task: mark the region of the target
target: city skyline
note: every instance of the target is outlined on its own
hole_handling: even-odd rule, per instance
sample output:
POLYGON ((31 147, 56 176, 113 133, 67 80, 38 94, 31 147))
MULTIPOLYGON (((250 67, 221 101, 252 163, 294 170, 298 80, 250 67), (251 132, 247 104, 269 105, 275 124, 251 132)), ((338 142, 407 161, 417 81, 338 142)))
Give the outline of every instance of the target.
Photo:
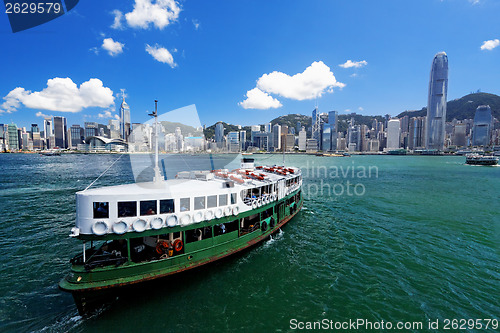
MULTIPOLYGON (((495 16, 500 6, 495 0, 428 0, 417 3, 354 1, 347 3, 335 3, 296 1, 287 6, 271 2, 253 2, 249 4, 226 2, 218 6, 187 1, 160 8, 145 0, 146 8, 163 13, 158 20, 141 14, 135 2, 109 1, 97 7, 81 2, 68 14, 41 26, 17 34, 3 33, 2 40, 9 50, 0 55, 5 67, 3 76, 10 79, 0 82, 0 123, 14 123, 27 128, 36 116, 64 116, 70 124, 112 119, 120 115, 121 89, 125 89, 131 109, 135 110, 132 122, 145 122, 153 100, 159 99, 162 111, 196 103, 202 124, 212 124, 222 119, 230 123, 246 125, 265 122, 280 115, 309 112, 316 104, 323 110, 338 110, 339 114, 358 113, 368 115, 398 114, 403 111, 419 109, 426 104, 429 60, 436 52, 445 51, 453 60, 453 69, 450 74, 449 100, 479 89, 498 94, 500 90, 498 60, 498 32, 500 25, 495 16), (413 24, 419 17, 425 17, 428 24, 413 24), (315 17, 315 23, 311 24, 305 17, 315 17), (62 40, 66 41, 62 47, 54 47, 62 40), (245 107, 269 107, 263 110, 245 107), (249 13, 244 16, 226 13, 249 13), (381 16, 391 18, 380 21, 381 16)), ((10 30, 5 14, 0 20, 0 29, 10 30)))

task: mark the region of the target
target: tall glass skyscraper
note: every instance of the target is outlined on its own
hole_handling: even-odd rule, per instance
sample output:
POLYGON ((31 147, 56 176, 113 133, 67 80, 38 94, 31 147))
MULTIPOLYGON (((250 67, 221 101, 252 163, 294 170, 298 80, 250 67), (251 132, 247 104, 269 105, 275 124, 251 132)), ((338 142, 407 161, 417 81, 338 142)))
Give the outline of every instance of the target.
POLYGON ((426 136, 425 145, 426 149, 430 149, 443 150, 444 148, 447 99, 448 77, 448 59, 445 52, 440 52, 435 55, 432 64, 430 76, 427 114, 426 127, 426 136))
POLYGON ((215 142, 217 143, 217 147, 220 148, 222 148, 223 144, 224 134, 224 126, 222 122, 218 122, 215 127, 215 142))
POLYGON ((120 134, 123 140, 128 141, 128 138, 130 134, 131 126, 130 108, 126 102, 125 101, 125 96, 122 91, 122 103, 120 107, 120 134))
POLYGON ((489 105, 482 105, 477 108, 475 113, 472 137, 472 146, 488 146, 490 143, 491 132, 493 121, 491 109, 489 105))

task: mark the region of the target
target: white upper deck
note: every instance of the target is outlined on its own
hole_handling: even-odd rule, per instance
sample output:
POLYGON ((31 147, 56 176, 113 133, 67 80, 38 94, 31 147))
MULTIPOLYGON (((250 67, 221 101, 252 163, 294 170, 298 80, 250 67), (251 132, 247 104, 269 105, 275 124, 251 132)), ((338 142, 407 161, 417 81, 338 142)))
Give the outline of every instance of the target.
POLYGON ((77 192, 77 212, 76 227, 72 231, 72 236, 83 234, 102 236, 108 234, 124 234, 128 232, 142 232, 147 230, 178 226, 185 226, 195 223, 238 214, 280 199, 300 187, 302 182, 300 169, 292 167, 255 167, 246 163, 244 168, 231 171, 225 170, 181 172, 173 179, 151 182, 137 183, 91 189, 77 192))

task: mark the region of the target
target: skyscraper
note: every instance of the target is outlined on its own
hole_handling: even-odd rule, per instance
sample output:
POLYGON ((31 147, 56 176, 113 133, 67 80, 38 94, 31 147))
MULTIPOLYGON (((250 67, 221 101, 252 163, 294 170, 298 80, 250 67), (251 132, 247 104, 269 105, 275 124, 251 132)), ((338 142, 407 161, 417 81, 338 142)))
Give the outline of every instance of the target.
POLYGON ((400 124, 401 124, 399 119, 392 119, 388 121, 387 134, 387 149, 396 149, 400 148, 400 124))
POLYGON ((491 109, 489 105, 483 105, 477 107, 475 114, 474 121, 472 136, 472 146, 487 146, 490 144, 491 132, 493 121, 491 109))
POLYGON ((275 124, 272 129, 272 130, 273 143, 274 151, 281 149, 281 127, 279 124, 275 124))
POLYGON ((312 130, 312 139, 316 139, 318 143, 321 142, 321 117, 319 111, 317 107, 315 107, 315 108, 312 112, 312 118, 311 122, 312 130))
POLYGON ((130 126, 131 122, 130 113, 130 108, 126 102, 125 101, 125 96, 122 90, 122 103, 120 107, 120 134, 122 138, 126 141, 128 141, 128 138, 130 134, 130 126))
POLYGON ((64 117, 58 116, 54 116, 53 119, 54 128, 55 144, 57 147, 62 148, 64 149, 68 147, 67 129, 67 125, 66 118, 64 117))
POLYGON ((218 122, 215 127, 215 142, 217 143, 217 147, 221 148, 223 146, 224 130, 224 126, 222 122, 218 122))
POLYGON ((337 141, 338 123, 337 118, 338 120, 338 112, 336 111, 330 111, 328 114, 328 123, 330 127, 330 134, 331 140, 330 149, 333 151, 337 150, 337 141))
POLYGON ((448 59, 445 52, 440 52, 435 55, 431 68, 429 88, 427 115, 425 148, 430 149, 443 150, 444 148, 447 99, 448 75, 448 59))

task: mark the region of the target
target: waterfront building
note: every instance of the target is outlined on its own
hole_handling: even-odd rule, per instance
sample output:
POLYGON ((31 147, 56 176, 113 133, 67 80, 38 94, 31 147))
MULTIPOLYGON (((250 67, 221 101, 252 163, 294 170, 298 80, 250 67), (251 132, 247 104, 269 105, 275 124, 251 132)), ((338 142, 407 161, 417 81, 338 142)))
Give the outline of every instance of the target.
POLYGON ((130 108, 126 102, 125 101, 125 96, 122 90, 122 102, 120 108, 120 130, 121 138, 127 142, 130 135, 131 129, 131 123, 130 108))
POLYGON ((235 131, 233 131, 228 133, 227 138, 228 144, 228 148, 229 152, 236 152, 240 151, 239 132, 235 131))
POLYGON ((304 127, 303 126, 299 132, 298 141, 298 147, 299 151, 305 151, 306 149, 306 143, 307 135, 306 131, 304 127))
POLYGON ((323 152, 330 151, 331 151, 331 129, 328 123, 322 123, 321 126, 321 138, 322 138, 320 150, 325 151, 323 152))
MULTIPOLYGON (((85 138, 93 136, 99 136, 98 127, 98 123, 94 122, 84 122, 85 130, 84 129, 85 138)), ((128 136, 127 137, 128 139, 128 136)))
POLYGON ((285 135, 284 134, 284 138, 286 138, 285 145, 285 150, 288 151, 294 151, 295 147, 295 135, 294 135, 290 133, 285 135))
POLYGON ((387 136, 387 149, 399 149, 400 147, 400 120, 398 119, 392 119, 388 121, 387 136))
POLYGON ((493 119, 491 109, 489 105, 483 105, 477 107, 475 114, 473 126, 472 137, 472 146, 488 146, 490 143, 491 134, 493 123, 493 119))
POLYGON ((328 114, 328 122, 330 129, 330 136, 331 134, 330 143, 330 150, 333 151, 337 150, 337 143, 338 123, 338 112, 336 111, 330 111, 328 114))
POLYGON ((273 127, 272 134, 273 141, 272 144, 275 152, 281 149, 281 127, 279 124, 275 124, 273 127))
POLYGON ((8 125, 7 129, 9 150, 12 151, 16 151, 20 149, 18 134, 17 126, 13 123, 12 123, 8 125))
POLYGON ((79 144, 83 144, 84 138, 85 138, 84 133, 84 129, 79 126, 81 125, 75 125, 70 126, 70 131, 71 135, 70 138, 70 146, 73 148, 77 148, 79 144))
POLYGON ((55 146, 59 147, 60 148, 65 149, 68 147, 67 132, 67 122, 65 117, 58 116, 54 116, 53 118, 54 132, 55 142, 55 146))
POLYGON ((271 151, 272 146, 271 143, 273 139, 273 134, 271 133, 259 132, 255 132, 253 138, 252 145, 254 148, 258 148, 260 150, 267 151, 271 151))
POLYGON ((215 127, 215 141, 218 148, 222 148, 223 147, 224 133, 224 126, 222 122, 218 122, 215 127))
POLYGON ((467 145, 466 128, 467 127, 465 123, 456 123, 453 128, 452 143, 452 145, 458 146, 459 147, 463 146, 462 147, 467 145))
POLYGON ((318 151, 318 141, 315 139, 307 139, 306 142, 306 151, 309 152, 314 152, 318 151))
POLYGON ((316 142, 321 142, 321 116, 317 107, 316 106, 312 112, 312 118, 311 122, 312 130, 312 139, 316 139, 316 142))
POLYGON ((426 149, 444 150, 445 132, 446 111, 447 103, 448 73, 448 59, 445 52, 440 52, 434 57, 431 69, 429 87, 426 129, 425 145, 426 149))
POLYGON ((48 117, 44 118, 44 127, 43 125, 44 133, 44 139, 48 139, 49 137, 53 135, 53 126, 52 119, 51 117, 48 117))
MULTIPOLYGON (((265 126, 265 131, 266 133, 270 133, 272 130, 272 124, 270 123, 266 123, 265 126)), ((259 125, 259 129, 260 131, 260 127, 259 125)))
POLYGON ((338 137, 337 142, 337 150, 341 151, 345 151, 347 149, 346 144, 346 139, 343 137, 338 137))
POLYGON ((426 117, 412 117, 409 122, 408 137, 408 148, 412 150, 419 149, 423 149, 425 146, 425 133, 426 117))
POLYGON ((246 131, 242 130, 240 131, 239 132, 239 140, 241 147, 240 146, 241 151, 245 151, 246 149, 246 131))
POLYGON ((367 151, 374 152, 378 152, 380 147, 379 140, 377 139, 369 139, 367 143, 368 146, 367 151))
POLYGON ((300 133, 300 132, 302 129, 303 128, 300 121, 297 121, 296 128, 296 132, 299 133, 300 133))

